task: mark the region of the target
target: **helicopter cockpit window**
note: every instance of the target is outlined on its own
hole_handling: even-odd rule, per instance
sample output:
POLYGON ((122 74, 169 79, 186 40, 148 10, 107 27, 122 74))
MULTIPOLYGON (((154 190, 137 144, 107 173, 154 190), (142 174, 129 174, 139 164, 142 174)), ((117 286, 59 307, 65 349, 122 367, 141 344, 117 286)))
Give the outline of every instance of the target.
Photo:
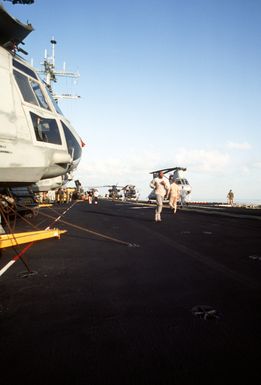
POLYGON ((73 158, 73 160, 79 159, 81 156, 82 149, 78 142, 72 133, 66 125, 62 122, 61 122, 63 127, 66 140, 69 153, 70 153, 73 158))
POLYGON ((32 119, 34 129, 36 137, 38 141, 61 145, 62 144, 58 126, 56 121, 55 119, 51 119, 43 118, 31 112, 30 114, 32 119))
POLYGON ((30 80, 31 85, 37 99, 41 107, 49 110, 50 109, 42 92, 40 87, 38 83, 35 82, 30 80))
POLYGON ((25 101, 27 102, 38 106, 38 104, 34 94, 31 87, 30 86, 28 77, 24 75, 17 71, 14 71, 14 75, 19 88, 25 101))
POLYGON ((29 68, 20 62, 14 59, 13 60, 13 66, 26 74, 35 79, 38 80, 37 76, 34 71, 29 68))
POLYGON ((177 179, 176 180, 176 184, 179 185, 181 184, 181 180, 177 179))
POLYGON ((58 103, 55 100, 47 85, 45 83, 45 88, 50 98, 55 109, 57 113, 63 115, 63 114, 59 106, 58 107, 58 103))

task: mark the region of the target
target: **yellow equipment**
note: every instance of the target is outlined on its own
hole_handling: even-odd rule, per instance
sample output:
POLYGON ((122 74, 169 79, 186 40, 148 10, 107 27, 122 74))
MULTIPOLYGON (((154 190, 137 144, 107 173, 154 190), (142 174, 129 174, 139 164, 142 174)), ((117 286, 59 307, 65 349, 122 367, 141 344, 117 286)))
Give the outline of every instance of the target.
POLYGON ((4 234, 0 235, 0 249, 15 246, 22 244, 33 242, 50 238, 60 238, 60 234, 67 232, 66 230, 52 229, 48 229, 50 230, 45 230, 29 232, 16 233, 12 234, 4 234))

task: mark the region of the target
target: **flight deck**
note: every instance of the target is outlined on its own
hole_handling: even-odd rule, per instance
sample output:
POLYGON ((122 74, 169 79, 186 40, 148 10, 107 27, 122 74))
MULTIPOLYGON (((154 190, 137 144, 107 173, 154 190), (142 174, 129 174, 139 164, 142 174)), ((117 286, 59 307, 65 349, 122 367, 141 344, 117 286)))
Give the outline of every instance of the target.
MULTIPOLYGON (((50 239, 43 242, 35 242, 25 255, 31 274, 27 272, 22 262, 18 261, 0 278, 0 302, 2 383, 6 385, 17 384, 22 381, 28 384, 151 385, 260 384, 260 353, 261 310, 260 306, 261 266, 260 211, 252 214, 243 210, 195 208, 178 209, 176 215, 167 207, 163 207, 162 222, 154 222, 154 206, 135 202, 125 203, 119 201, 99 200, 97 205, 79 201, 72 206, 64 204, 41 208, 38 215, 31 220, 36 228, 44 229, 60 215, 54 226, 67 231, 60 239, 50 239)), ((28 231, 29 223, 18 220, 17 230, 28 231)), ((4 251, 0 260, 2 265, 10 256, 10 249, 4 251)))

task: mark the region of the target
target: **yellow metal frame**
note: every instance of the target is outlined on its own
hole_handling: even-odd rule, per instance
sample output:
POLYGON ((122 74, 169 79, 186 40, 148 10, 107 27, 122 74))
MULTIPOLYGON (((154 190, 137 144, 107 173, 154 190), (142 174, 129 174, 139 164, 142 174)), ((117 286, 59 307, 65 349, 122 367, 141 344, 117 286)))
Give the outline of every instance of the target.
POLYGON ((30 232, 26 232, 10 234, 1 234, 0 237, 0 249, 2 248, 6 248, 23 244, 37 241, 52 238, 60 238, 60 234, 67 232, 67 230, 51 229, 47 230, 45 230, 30 232))

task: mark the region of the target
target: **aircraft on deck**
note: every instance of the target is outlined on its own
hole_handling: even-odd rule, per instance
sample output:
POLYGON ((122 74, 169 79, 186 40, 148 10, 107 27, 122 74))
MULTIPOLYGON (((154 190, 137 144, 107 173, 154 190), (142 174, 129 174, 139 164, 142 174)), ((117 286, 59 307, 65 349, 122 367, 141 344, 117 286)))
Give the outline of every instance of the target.
POLYGON ((129 184, 125 186, 122 189, 124 195, 124 199, 127 200, 138 200, 139 198, 139 194, 138 190, 137 190, 135 185, 129 184))
POLYGON ((22 59, 19 53, 27 54, 20 46, 27 35, 31 33, 33 29, 32 24, 24 24, 10 15, 0 3, 0 98, 1 102, 0 109, 0 186, 28 186, 43 179, 54 178, 72 172, 78 165, 81 157, 83 142, 71 124, 62 113, 57 103, 53 98, 49 88, 40 78, 36 69, 22 59))
MULTIPOLYGON (((190 192, 191 194, 192 188, 188 181, 184 176, 184 171, 185 173, 187 169, 182 167, 171 167, 173 168, 168 168, 157 170, 156 170, 149 173, 153 175, 153 179, 154 178, 158 177, 160 171, 163 171, 164 177, 168 179, 170 184, 171 184, 175 181, 179 188, 179 190, 184 189, 189 196, 190 192)), ((154 190, 152 190, 148 197, 149 200, 155 200, 156 198, 154 190)))
MULTIPOLYGON (((33 28, 31 24, 25 24, 14 18, 0 5, 0 146, 0 254, 7 248, 29 243, 25 248, 4 266, 0 270, 0 276, 6 272, 17 260, 21 259, 26 267, 29 275, 34 273, 23 258, 23 254, 35 241, 58 237, 66 231, 47 227, 47 229, 30 232, 15 233, 15 227, 10 225, 10 215, 14 215, 16 224, 16 217, 20 210, 28 210, 33 214, 38 204, 34 199, 34 194, 30 190, 31 185, 45 179, 60 177, 72 172, 78 165, 81 157, 83 142, 71 124, 62 113, 52 94, 52 89, 40 77, 36 69, 25 61, 20 55, 27 55, 26 51, 20 46, 24 44, 24 39, 32 32, 33 28), (6 230, 2 225, 6 225, 6 230)), ((34 0, 12 0, 12 4, 33 4, 34 0)))
POLYGON ((100 186, 103 187, 109 187, 107 196, 113 200, 117 200, 122 199, 123 196, 121 192, 123 188, 123 186, 118 186, 118 184, 114 185, 110 185, 100 186))

